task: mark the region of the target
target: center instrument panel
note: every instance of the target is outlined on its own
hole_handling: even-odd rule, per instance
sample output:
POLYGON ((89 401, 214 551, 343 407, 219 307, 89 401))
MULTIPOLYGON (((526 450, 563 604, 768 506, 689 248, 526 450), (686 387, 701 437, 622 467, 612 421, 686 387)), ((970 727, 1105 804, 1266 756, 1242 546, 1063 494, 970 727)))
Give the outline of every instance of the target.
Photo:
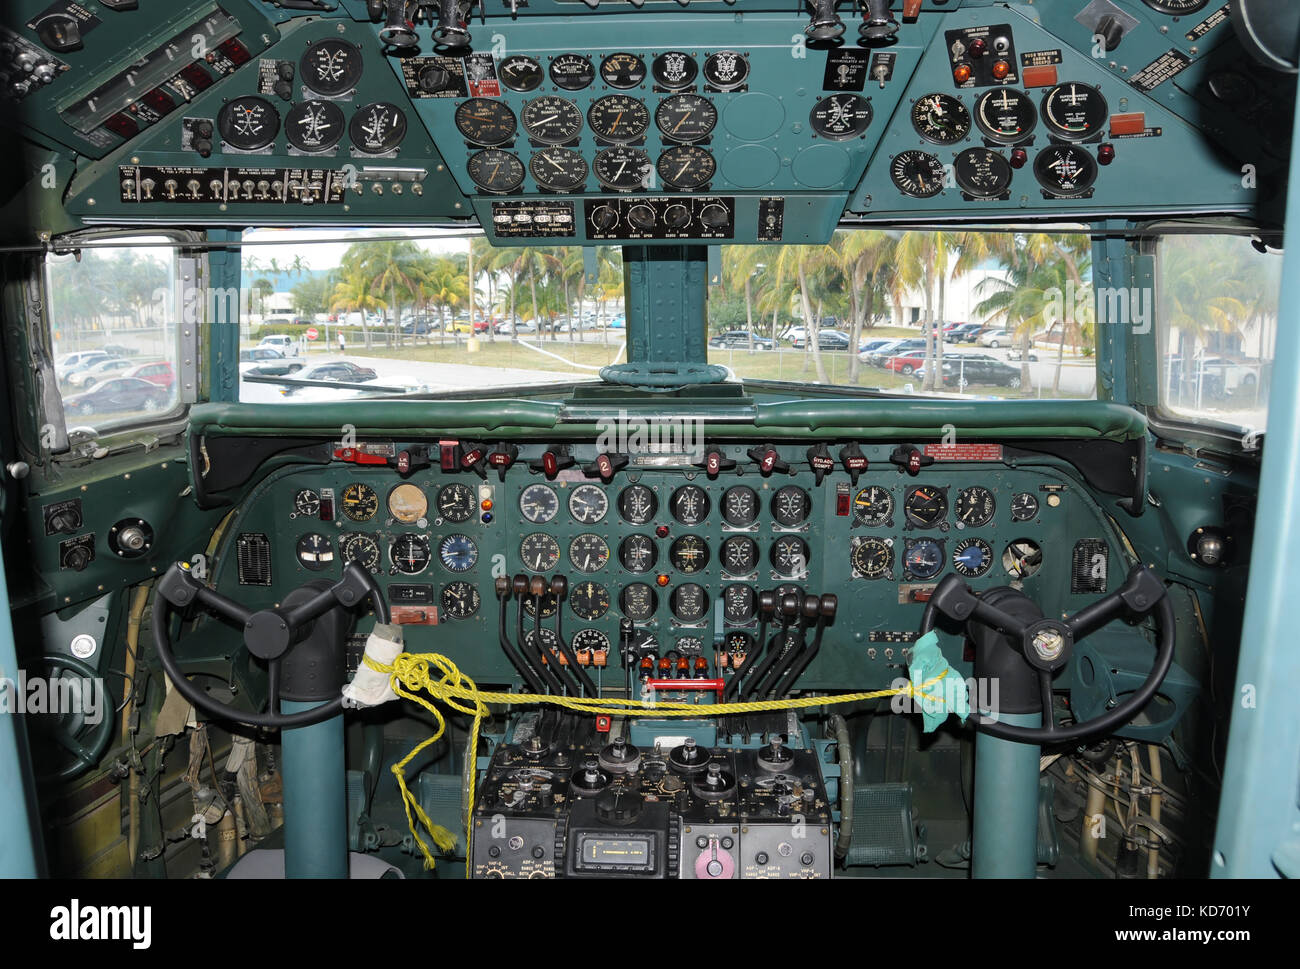
POLYGON ((357 558, 379 577, 410 650, 443 652, 479 682, 638 695, 653 687, 707 703, 740 672, 746 675, 739 695, 782 696, 796 690, 884 686, 903 673, 903 651, 915 638, 924 602, 939 579, 955 571, 978 590, 1019 582, 1049 614, 1072 611, 1119 585, 1128 565, 1118 532, 1068 464, 1054 458, 1009 452, 998 444, 891 446, 846 442, 813 449, 798 445, 709 444, 705 454, 643 455, 629 460, 581 446, 446 441, 429 444, 378 441, 339 448, 329 466, 281 468, 254 488, 229 526, 213 575, 216 588, 253 608, 270 605, 310 579, 337 577, 345 560, 357 558))

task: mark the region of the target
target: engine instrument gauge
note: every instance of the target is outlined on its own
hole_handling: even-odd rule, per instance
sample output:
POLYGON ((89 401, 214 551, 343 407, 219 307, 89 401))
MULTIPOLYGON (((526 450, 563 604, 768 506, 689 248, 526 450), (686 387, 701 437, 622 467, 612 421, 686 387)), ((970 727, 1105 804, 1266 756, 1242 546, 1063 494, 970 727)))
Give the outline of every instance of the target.
POLYGON ((559 147, 548 147, 533 154, 529 163, 529 171, 540 188, 559 193, 566 193, 580 189, 584 184, 589 171, 587 163, 579 152, 559 147))
POLYGON ((660 87, 669 90, 681 90, 693 84, 698 74, 698 64, 690 54, 679 51, 667 51, 655 57, 651 65, 651 71, 654 82, 660 87))
POLYGON ((301 102, 288 111, 285 121, 286 138, 290 146, 303 153, 319 153, 331 150, 341 141, 347 126, 343 110, 332 101, 318 100, 301 102))
POLYGON ((1038 515, 1040 507, 1037 497, 1031 493, 1023 492, 1014 495, 1011 504, 1011 518, 1019 522, 1030 521, 1038 515))
POLYGON ((376 102, 360 108, 354 115, 349 126, 349 136, 355 149, 366 154, 387 154, 397 150, 407 134, 407 119, 402 110, 392 103, 376 102))
POLYGON ((812 509, 812 501, 807 491, 797 485, 787 485, 777 490, 771 499, 771 514, 778 524, 785 527, 796 527, 808 519, 812 509))
POLYGON ((641 534, 633 534, 625 537, 621 542, 619 546, 618 558, 623 568, 630 572, 639 574, 647 572, 657 563, 658 550, 653 540, 649 536, 641 534))
POLYGON ((523 183, 525 172, 523 164, 518 157, 511 152, 499 149, 485 149, 470 156, 467 162, 467 172, 475 184, 484 191, 493 194, 507 194, 516 190, 523 183))
POLYGON ((958 524, 970 527, 980 527, 988 523, 993 517, 996 507, 994 496, 989 489, 979 486, 965 488, 959 492, 955 504, 955 513, 958 524))
POLYGON ((426 517, 428 510, 428 501, 422 489, 412 483, 405 483, 395 486, 389 493, 387 503, 390 514, 395 520, 404 524, 413 524, 426 517))
POLYGON ((342 493, 341 502, 344 515, 352 521, 363 522, 370 520, 377 512, 379 508, 379 499, 373 488, 363 483, 355 483, 347 485, 342 493))
POLYGON ((905 195, 915 198, 931 198, 942 192, 945 186, 947 175, 946 169, 939 158, 927 152, 913 149, 904 151, 895 156, 890 165, 891 178, 896 187, 905 195))
POLYGON ((540 606, 541 618, 546 619, 555 615, 559 605, 557 596, 548 592, 540 597, 528 595, 523 598, 523 607, 527 617, 536 618, 540 606))
POLYGON ((647 189, 653 167, 648 153, 642 149, 619 146, 598 151, 593 160, 593 171, 601 185, 612 191, 629 192, 647 189))
POLYGON ((753 573, 758 564, 759 550, 757 543, 747 536, 731 536, 723 542, 719 551, 719 558, 724 572, 734 576, 741 576, 753 573))
POLYGON ((806 574, 810 557, 809 547, 803 539, 789 535, 778 538, 773 544, 770 553, 770 561, 774 571, 781 576, 789 578, 800 577, 806 574))
POLYGON ((604 569, 608 564, 610 556, 610 549, 602 537, 593 533, 584 533, 575 537, 571 542, 569 548, 569 560, 578 571, 590 574, 604 569))
POLYGON ((737 625, 743 625, 749 623, 755 617, 757 606, 757 594, 753 587, 743 584, 733 584, 727 586, 722 590, 723 612, 724 619, 728 624, 737 625))
POLYGON ((675 570, 684 574, 696 574, 706 567, 710 559, 709 547, 704 539, 695 535, 683 535, 672 543, 669 550, 669 560, 675 570))
POLYGON ((911 578, 924 580, 932 578, 942 571, 944 564, 944 553, 941 543, 932 539, 920 539, 906 541, 904 557, 904 569, 911 578))
POLYGON ((702 71, 705 82, 710 86, 718 90, 727 91, 736 89, 745 83, 750 71, 749 62, 743 54, 729 50, 715 52, 707 56, 704 62, 702 71))
POLYGON ((478 562, 478 548, 472 539, 467 536, 459 534, 452 534, 444 537, 440 542, 438 547, 439 559, 444 567, 453 572, 466 572, 478 562))
POLYGON ((904 504, 904 510, 907 521, 919 528, 931 528, 936 526, 945 518, 948 508, 947 497, 943 490, 935 486, 924 485, 909 489, 904 504))
POLYGON ((609 610, 611 603, 610 594, 603 585, 589 580, 583 580, 574 584, 569 591, 569 603, 574 615, 585 621, 595 621, 601 619, 609 610))
POLYGON ((650 120, 649 111, 644 102, 630 95, 616 94, 602 97, 593 102, 587 113, 588 123, 595 135, 608 143, 623 144, 642 138, 649 126, 650 120))
POLYGON ((549 75, 553 83, 562 90, 575 91, 583 89, 592 84, 595 78, 595 70, 590 60, 578 54, 569 53, 557 56, 550 62, 549 75))
POLYGON ((378 545, 373 538, 364 534, 353 533, 344 535, 340 538, 340 553, 345 563, 355 561, 371 572, 375 572, 379 569, 381 553, 378 545))
POLYGON ((498 67, 498 76, 504 86, 513 91, 525 93, 535 90, 544 80, 545 74, 539 62, 528 55, 512 55, 501 60, 498 67))
POLYGON ((674 617, 683 623, 696 623, 702 621, 708 613, 709 598, 708 593, 701 585, 694 583, 685 583, 674 588, 669 597, 669 607, 674 617))
POLYGON ((583 122, 582 112, 572 100, 556 95, 545 95, 526 102, 520 112, 520 122, 525 132, 533 141, 548 145, 560 145, 570 143, 581 135, 583 122))
POLYGON ((568 508, 571 516, 577 521, 583 524, 595 524, 604 518, 609 508, 609 501, 604 490, 598 486, 590 484, 579 485, 568 497, 568 508))
POLYGON ((696 485, 684 485, 673 492, 670 501, 670 509, 673 517, 680 523, 687 526, 695 526, 706 520, 710 510, 710 499, 704 489, 696 485))
POLYGON ((436 507, 439 514, 445 521, 452 523, 461 523, 469 520, 476 510, 474 493, 468 486, 458 483, 444 485, 437 494, 436 507))
POLYGON ((1109 114, 1109 110, 1106 99, 1097 88, 1078 82, 1068 82, 1050 89, 1042 100, 1042 115, 1044 123, 1052 134, 1066 141, 1083 141, 1101 133, 1109 114))
POLYGON ((658 503, 656 495, 650 487, 640 484, 633 484, 623 489, 618 498, 617 503, 620 516, 627 522, 634 525, 644 525, 654 519, 658 509, 658 503))
POLYGON ((481 597, 476 587, 470 582, 458 580, 445 585, 440 594, 440 616, 455 619, 469 619, 478 612, 481 604, 481 597))
POLYGON ((362 76, 364 69, 364 59, 361 49, 351 42, 336 38, 327 38, 309 44, 299 62, 299 74, 304 85, 312 92, 325 97, 337 97, 354 89, 362 76))
POLYGON ((231 100, 222 107, 217 116, 217 127, 224 144, 239 151, 255 151, 265 148, 273 143, 280 128, 280 117, 275 107, 267 100, 258 96, 248 95, 231 100))
POLYGON ((329 539, 319 534, 309 532, 298 539, 295 552, 298 563, 303 567, 312 571, 320 571, 329 567, 333 564, 335 556, 333 547, 329 539))
POLYGON ((850 558, 853 569, 863 578, 876 579, 888 575, 893 568, 893 545, 889 540, 876 537, 864 537, 851 549, 850 558))
POLYGON ((730 487, 723 495, 721 501, 721 511, 724 522, 728 525, 739 528, 749 527, 756 521, 758 512, 758 495, 752 488, 742 485, 730 487))
POLYGON ((577 632, 573 637, 571 644, 572 651, 580 663, 585 659, 588 663, 592 662, 592 653, 608 653, 611 645, 608 637, 598 629, 584 629, 577 632))
POLYGON ((693 143, 709 137, 714 130, 718 120, 718 112, 712 101, 697 94, 676 94, 663 99, 656 108, 654 117, 656 126, 665 139, 679 143, 693 143))
POLYGON ((977 578, 987 573, 993 564, 993 549, 985 540, 974 537, 970 537, 959 541, 953 549, 952 560, 954 571, 967 578, 977 578))
POLYGON ((393 566, 397 571, 407 575, 418 574, 428 567, 431 560, 431 551, 428 539, 421 535, 405 534, 394 539, 389 548, 389 557, 393 566))
POLYGON ((830 141, 843 141, 862 136, 870 125, 873 115, 870 102, 864 97, 854 94, 838 94, 823 98, 816 103, 810 114, 810 124, 817 135, 830 141))
POLYGON ((922 96, 914 103, 911 118, 914 129, 926 140, 936 144, 947 145, 954 144, 966 138, 971 131, 971 115, 967 108, 957 97, 944 93, 933 93, 922 96))
POLYGON ((959 188, 972 198, 991 199, 1000 197, 1007 193, 1013 177, 1013 171, 1009 162, 1000 153, 984 148, 969 148, 957 155, 954 161, 954 177, 959 188))
POLYGON ((1017 579, 1027 578, 1035 574, 1041 569, 1043 562, 1042 548, 1035 542, 1029 539, 1017 539, 1008 544, 1002 556, 1003 567, 1010 576, 1017 579))
POLYGON ((645 622, 650 620, 654 615, 658 607, 658 596, 654 589, 646 583, 634 583, 627 586, 619 593, 619 609, 629 619, 635 622, 645 622))
POLYGON ((643 84, 647 74, 646 64, 642 58, 634 54, 625 52, 616 52, 608 55, 602 59, 599 70, 601 81, 609 87, 617 89, 629 89, 643 84))
POLYGON ((320 508, 320 494, 312 489, 302 489, 295 494, 294 505, 296 514, 311 517, 318 515, 320 508))
POLYGON ((747 632, 735 631, 727 634, 724 640, 723 648, 730 657, 732 667, 737 668, 743 663, 748 654, 755 647, 755 638, 747 632))
POLYGON ((486 147, 496 147, 510 142, 516 134, 516 117, 509 107, 499 101, 483 98, 472 98, 459 105, 454 114, 455 126, 469 143, 486 147))
POLYGON ((879 527, 891 522, 894 509, 894 499, 892 493, 887 489, 874 484, 858 491, 853 500, 853 513, 857 523, 870 527, 879 527))
POLYGON ((521 513, 526 520, 534 524, 543 524, 555 518, 560 508, 560 503, 555 491, 550 486, 543 484, 531 484, 522 491, 519 498, 519 505, 521 513))
POLYGON ((1090 193, 1098 175, 1098 165, 1089 151, 1075 145, 1052 145, 1039 152, 1034 162, 1034 173, 1039 182, 1050 195, 1067 198, 1077 198, 1086 196, 1090 193))
POLYGON ((1013 88, 997 88, 985 92, 976 102, 974 115, 976 124, 983 135, 991 141, 1004 145, 1014 145, 1026 139, 1037 124, 1037 111, 1027 94, 1013 88))
POLYGON ((657 162, 656 169, 664 185, 668 187, 685 191, 699 190, 707 185, 716 173, 716 163, 712 154, 705 149, 692 145, 683 145, 670 148, 661 153, 657 162))
POLYGON ((561 551, 557 540, 548 534, 537 532, 525 536, 520 542, 520 556, 525 568, 534 573, 543 573, 552 570, 560 563, 561 551))

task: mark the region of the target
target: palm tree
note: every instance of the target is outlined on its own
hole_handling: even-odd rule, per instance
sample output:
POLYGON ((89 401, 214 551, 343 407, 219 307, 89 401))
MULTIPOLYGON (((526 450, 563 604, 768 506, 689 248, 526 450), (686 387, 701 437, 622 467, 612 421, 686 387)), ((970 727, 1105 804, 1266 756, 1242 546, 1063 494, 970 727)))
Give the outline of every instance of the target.
POLYGON ((797 291, 803 316, 808 351, 813 362, 818 382, 824 384, 829 382, 820 349, 819 328, 819 318, 814 316, 809 290, 817 276, 834 264, 835 252, 831 246, 784 246, 777 257, 778 273, 797 282, 797 291))

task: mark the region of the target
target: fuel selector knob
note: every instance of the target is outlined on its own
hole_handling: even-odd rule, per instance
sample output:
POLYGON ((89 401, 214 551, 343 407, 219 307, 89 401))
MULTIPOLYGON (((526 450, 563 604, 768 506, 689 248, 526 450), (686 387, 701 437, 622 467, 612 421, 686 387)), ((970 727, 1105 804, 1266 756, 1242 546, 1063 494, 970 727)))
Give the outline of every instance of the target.
POLYGON ((644 204, 638 204, 631 207, 628 213, 628 221, 636 228, 644 231, 653 230, 656 219, 655 211, 651 206, 644 204))
POLYGON ((725 206, 717 203, 710 203, 701 210, 700 220, 707 228, 714 229, 725 227, 730 221, 730 215, 725 206))
POLYGON ((432 65, 427 65, 419 72, 418 83, 421 91, 432 94, 444 90, 449 84, 451 77, 449 72, 442 68, 432 65))
POLYGON ((606 205, 602 205, 595 208, 592 213, 591 218, 593 224, 599 231, 607 231, 613 228, 618 222, 618 213, 612 206, 606 205))
POLYGON ((690 220, 690 213, 687 207, 679 203, 676 203, 667 207, 664 213, 664 221, 667 226, 674 229, 678 229, 687 225, 690 220))

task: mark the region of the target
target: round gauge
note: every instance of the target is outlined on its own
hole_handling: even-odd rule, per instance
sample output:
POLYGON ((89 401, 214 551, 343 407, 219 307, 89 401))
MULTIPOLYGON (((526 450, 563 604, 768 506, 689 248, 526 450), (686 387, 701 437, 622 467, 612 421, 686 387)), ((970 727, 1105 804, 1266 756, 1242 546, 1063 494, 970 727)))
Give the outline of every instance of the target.
POLYGON ((524 612, 531 618, 536 618, 540 605, 541 618, 545 619, 554 616, 558 608, 558 598, 553 594, 548 592, 544 595, 536 598, 530 595, 524 597, 523 602, 524 612))
POLYGON ((908 492, 904 505, 905 516, 909 522, 918 527, 927 528, 935 527, 945 518, 948 507, 947 497, 943 490, 934 486, 924 485, 912 489, 908 492))
POLYGON ((998 88, 984 93, 977 101, 975 107, 975 122, 982 133, 991 141, 1005 145, 1014 145, 1028 137, 1037 123, 1037 111, 1029 97, 1022 92, 1013 88, 998 88))
POLYGON ((475 499, 473 491, 464 484, 454 483, 446 485, 439 490, 436 500, 436 507, 439 514, 445 521, 453 523, 462 523, 469 520, 475 512, 475 499))
POLYGON ((705 149, 692 145, 682 145, 670 148, 660 154, 656 169, 664 185, 671 188, 687 191, 697 190, 706 186, 716 173, 716 163, 712 155, 705 149))
POLYGON ((702 621, 708 613, 709 597, 703 586, 693 583, 685 583, 674 588, 669 597, 669 607, 674 617, 683 623, 694 623, 702 621))
POLYGON ((406 524, 412 524, 426 517, 428 510, 428 501, 423 491, 415 484, 405 483, 392 488, 388 496, 388 508, 391 515, 396 521, 406 524))
POLYGON ((1070 82, 1053 87, 1044 97, 1042 103, 1043 122, 1052 134, 1066 141, 1080 141, 1085 140, 1101 132, 1109 114, 1109 110, 1106 99, 1097 88, 1078 82, 1070 82))
POLYGON ((619 89, 629 89, 639 86, 644 82, 647 72, 646 65, 642 58, 634 54, 625 52, 618 52, 607 55, 601 62, 599 70, 601 81, 609 87, 619 89))
POLYGON ((657 562, 658 551, 654 542, 649 536, 641 534, 632 534, 624 538, 620 544, 618 553, 619 561, 626 570, 637 574, 648 572, 657 562))
POLYGON ((955 97, 944 93, 931 93, 916 99, 911 114, 913 127, 922 138, 935 144, 950 145, 965 139, 971 131, 971 115, 963 103, 955 97))
POLYGON ((894 509, 894 498, 889 489, 873 485, 862 489, 855 496, 853 502, 853 513, 857 522, 868 527, 878 527, 891 522, 894 509))
POLYGON ((640 189, 644 190, 648 185, 652 167, 648 153, 641 149, 620 146, 602 150, 595 155, 593 162, 593 169, 597 179, 606 188, 614 191, 631 192, 640 189))
POLYGON ((344 515, 352 521, 363 522, 370 520, 377 513, 379 506, 379 499, 373 488, 363 483, 349 484, 342 492, 342 508, 344 515))
POLYGON ((722 589, 723 611, 723 617, 726 622, 733 625, 742 625, 752 621, 756 613, 757 601, 757 594, 753 587, 742 584, 732 584, 722 589))
POLYGON ((891 178, 897 188, 905 195, 915 198, 930 198, 936 196, 944 189, 947 175, 945 167, 939 158, 927 152, 913 149, 901 152, 892 160, 890 168, 891 178))
POLYGON ((440 616, 455 619, 466 619, 475 615, 481 604, 481 598, 477 589, 472 583, 458 580, 447 584, 440 592, 440 616))
POLYGON ((379 569, 381 553, 378 544, 368 535, 352 533, 341 537, 340 542, 340 553, 345 563, 356 561, 369 571, 374 572, 379 569))
POLYGON ((580 55, 570 53, 557 56, 551 61, 549 72, 552 82, 561 90, 576 91, 588 87, 595 80, 595 70, 590 60, 580 55))
POLYGON ((755 638, 748 633, 736 631, 727 634, 724 640, 723 648, 730 655, 732 668, 738 668, 755 645, 755 638))
POLYGON ((1018 539, 1008 544, 1002 556, 1003 567, 1010 576, 1017 579, 1027 578, 1038 572, 1042 566, 1042 549, 1037 543, 1029 539, 1018 539))
POLYGON ((954 175, 958 187, 970 196, 976 198, 996 198, 1005 194, 1011 184, 1013 171, 1008 161, 1000 153, 984 148, 970 148, 958 154, 954 162, 954 175))
POLYGON ((362 107, 354 114, 349 127, 349 136, 355 149, 366 154, 387 154, 397 150, 407 134, 407 119, 402 110, 391 103, 377 102, 362 107))
POLYGON ((555 518, 559 511, 560 503, 555 491, 549 486, 544 484, 533 484, 525 488, 520 494, 519 505, 521 513, 526 520, 534 524, 540 524, 548 522, 555 518))
POLYGON ((786 577, 797 577, 806 574, 810 557, 809 546, 800 538, 792 536, 783 536, 774 542, 770 551, 770 560, 774 570, 778 575, 786 577))
POLYGON ((749 74, 750 66, 746 57, 736 51, 724 50, 707 55, 703 65, 703 76, 706 83, 713 88, 724 91, 733 90, 744 84, 749 74))
POLYGON ((280 128, 280 117, 275 107, 264 98, 250 95, 237 98, 226 103, 220 110, 217 117, 217 126, 221 137, 227 146, 242 151, 255 151, 272 145, 280 128))
POLYGON ((732 576, 751 575, 757 566, 759 555, 759 548, 754 540, 746 536, 732 536, 723 542, 719 551, 719 557, 723 570, 732 576))
POLYGON ((507 194, 519 188, 523 181, 525 173, 524 166, 518 157, 511 152, 498 149, 485 149, 470 156, 467 162, 467 172, 476 185, 484 191, 494 194, 507 194))
POLYGON ((710 500, 704 489, 696 485, 685 485, 675 490, 670 500, 670 509, 673 516, 679 523, 688 526, 698 525, 707 519, 710 509, 710 500))
POLYGON ((581 154, 567 148, 549 147, 532 155, 529 165, 529 170, 537 184, 542 188, 554 192, 565 193, 580 189, 585 182, 588 172, 588 165, 581 154))
POLYGON ((526 55, 512 55, 501 60, 498 66, 498 76, 503 85, 513 91, 524 93, 531 92, 540 86, 544 79, 545 75, 540 63, 535 59, 526 55))
POLYGON ((538 644, 540 643, 540 653, 554 657, 558 645, 555 630, 544 628, 526 630, 524 634, 524 644, 528 651, 535 653, 539 651, 538 644))
POLYGON ((669 560, 675 570, 684 574, 696 574, 706 567, 710 559, 709 547, 704 539, 695 535, 685 535, 676 539, 671 545, 669 551, 669 560))
POLYGON ((571 542, 569 548, 569 558, 574 567, 581 572, 590 574, 604 569, 608 564, 610 556, 610 549, 604 539, 593 533, 584 533, 575 537, 571 542))
POLYGON ((580 663, 585 657, 590 663, 590 657, 592 653, 608 652, 611 644, 609 638, 602 632, 596 629, 584 629, 577 632, 573 637, 571 643, 571 649, 580 663))
POLYGON ((362 76, 364 68, 364 60, 361 49, 348 41, 336 38, 328 38, 309 44, 299 62, 299 71, 303 84, 312 92, 325 97, 336 97, 354 89, 362 76))
POLYGON ((816 103, 810 115, 810 122, 814 132, 826 140, 841 141, 862 136, 869 126, 873 116, 870 102, 864 97, 854 94, 840 94, 826 97, 816 103))
POLYGON ((778 524, 785 527, 796 527, 808 519, 812 509, 812 502, 808 492, 796 485, 787 485, 777 490, 771 501, 771 514, 778 524))
POLYGON ((548 145, 559 145, 572 142, 582 134, 583 117, 580 108, 569 99, 555 95, 546 95, 526 102, 520 112, 520 122, 525 132, 533 141, 548 145))
POLYGON ((600 138, 609 143, 622 144, 636 140, 644 135, 650 123, 650 114, 644 102, 629 95, 618 94, 604 96, 593 102, 587 113, 588 122, 593 132, 600 138))
POLYGON ((1033 494, 1025 492, 1014 494, 1011 504, 1011 516, 1013 520, 1020 522, 1032 520, 1038 515, 1040 507, 1038 499, 1033 494))
POLYGON ((758 512, 758 497, 755 491, 748 486, 738 485, 730 488, 723 494, 721 504, 722 515, 726 524, 736 527, 748 527, 756 521, 758 512))
POLYGON ((452 534, 444 537, 439 543, 438 550, 440 561, 445 568, 453 572, 465 572, 474 566, 478 559, 478 548, 472 539, 467 536, 459 534, 452 534))
POLYGON ((680 143, 692 143, 705 139, 713 132, 718 120, 717 109, 710 100, 695 94, 676 94, 661 100, 655 111, 655 124, 665 139, 680 143))
POLYGON ((568 508, 571 516, 577 521, 583 524, 593 524, 602 520, 608 511, 609 502, 604 490, 596 485, 584 484, 573 490, 568 499, 568 508))
POLYGON ((620 516, 629 523, 635 525, 643 525, 649 523, 656 515, 658 508, 657 496, 649 486, 634 484, 623 489, 618 498, 617 503, 620 516))
POLYGON ((1052 145, 1039 152, 1034 162, 1034 173, 1039 182, 1050 195, 1068 198, 1084 197, 1090 193, 1098 175, 1098 166, 1091 153, 1078 146, 1068 145, 1052 145))
POLYGON ((474 98, 464 102, 457 107, 454 116, 455 126, 469 143, 486 147, 494 147, 510 142, 516 134, 516 117, 509 107, 499 101, 483 98, 474 98))
POLYGON ((958 524, 970 527, 980 527, 988 523, 993 517, 996 506, 994 496, 988 488, 975 486, 960 490, 955 503, 955 513, 958 524))
POLYGON ((873 537, 865 537, 853 547, 850 554, 853 569, 864 578, 875 579, 883 577, 891 571, 893 564, 893 545, 889 540, 873 537))
POLYGON ((669 90, 681 90, 693 84, 698 73, 698 66, 695 60, 690 54, 679 51, 667 51, 655 57, 651 65, 651 71, 654 81, 659 87, 669 90))
POLYGON ((520 546, 520 556, 525 568, 537 574, 552 570, 559 564, 561 553, 558 542, 551 536, 540 532, 529 534, 522 539, 520 546))
POLYGON ((635 622, 646 622, 653 617, 658 607, 658 595, 652 587, 644 583, 634 583, 627 586, 619 593, 619 609, 629 619, 635 622))
POLYGON ((320 153, 334 148, 342 139, 346 126, 344 112, 332 101, 317 100, 298 103, 288 113, 285 120, 286 138, 290 146, 303 153, 320 153))
POLYGON ((302 567, 312 571, 320 571, 332 565, 334 560, 334 548, 328 539, 320 534, 308 533, 298 539, 296 547, 296 554, 297 560, 302 567))
MULTIPOLYGON (((801 603, 805 596, 803 588, 794 584, 786 583, 777 586, 774 591, 778 606, 783 598, 788 595, 794 595, 801 603)), ((772 624, 778 627, 784 626, 787 621, 778 607, 771 620, 772 624)))
POLYGON ((967 578, 976 578, 988 573, 993 561, 993 548, 981 538, 970 537, 962 540, 954 548, 952 558, 954 571, 967 578))
POLYGON ((320 506, 320 494, 312 489, 302 489, 295 494, 294 505, 296 514, 315 517, 319 512, 320 506))
POLYGON ((700 637, 681 637, 677 639, 674 645, 675 650, 679 653, 690 654, 699 654, 703 649, 703 641, 700 637))
POLYGON ((418 574, 428 567, 431 560, 431 551, 428 539, 420 535, 407 534, 399 536, 391 543, 389 551, 390 560, 397 571, 409 575, 418 574))
POLYGON ((1179 16, 1194 13, 1200 11, 1208 4, 1209 0, 1142 0, 1145 5, 1158 12, 1179 16))
POLYGON ((904 557, 904 568, 909 577, 924 580, 932 578, 942 571, 944 564, 944 553, 940 543, 931 539, 920 539, 907 542, 904 557))
POLYGON ((582 580, 571 587, 568 598, 571 609, 577 617, 585 621, 596 621, 603 617, 609 610, 611 603, 609 592, 604 586, 589 580, 582 580))

